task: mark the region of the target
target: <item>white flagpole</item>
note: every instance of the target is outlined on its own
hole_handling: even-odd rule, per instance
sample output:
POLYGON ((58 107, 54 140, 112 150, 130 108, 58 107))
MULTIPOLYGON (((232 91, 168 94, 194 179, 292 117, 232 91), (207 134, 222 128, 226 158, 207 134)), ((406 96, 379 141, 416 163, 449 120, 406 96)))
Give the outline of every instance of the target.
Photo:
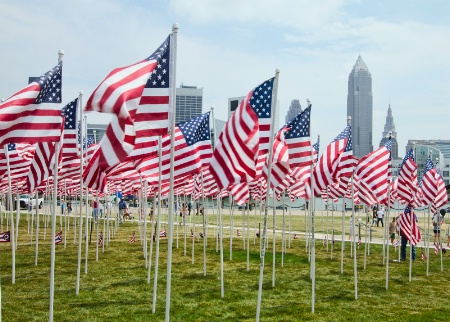
POLYGON ((281 261, 281 267, 284 267, 284 255, 286 251, 286 231, 285 212, 285 189, 283 192, 283 198, 282 207, 283 205, 282 214, 282 242, 281 261))
POLYGON ((246 210, 244 210, 246 214, 247 223, 247 227, 246 231, 242 231, 242 235, 243 237, 245 233, 246 235, 247 261, 247 265, 246 267, 248 272, 250 269, 250 258, 249 235, 249 224, 250 206, 250 198, 248 204, 248 205, 246 210))
MULTIPOLYGON (((83 186, 83 162, 84 164, 83 155, 83 121, 82 123, 83 117, 83 108, 79 108, 80 114, 80 139, 79 137, 81 150, 80 153, 80 186, 79 203, 80 201, 79 210, 80 210, 79 215, 79 229, 78 252, 78 256, 76 286, 76 295, 79 296, 80 283, 81 261, 82 237, 82 225, 83 221, 82 216, 82 211, 83 191, 84 187, 83 186)), ((82 107, 82 100, 83 92, 79 92, 78 106, 82 107)))
MULTIPOLYGON (((275 287, 276 267, 276 229, 275 231, 276 225, 276 216, 275 199, 274 192, 273 190, 272 201, 272 205, 273 225, 273 230, 272 228, 273 236, 273 241, 272 245, 273 249, 273 256, 272 267, 273 265, 272 274, 272 287, 275 287)), ((268 191, 270 188, 270 183, 268 183, 268 191)), ((273 145, 269 145, 270 147, 273 145)))
POLYGON ((256 321, 258 322, 260 318, 260 313, 262 294, 263 275, 264 271, 265 247, 265 243, 267 236, 267 228, 268 206, 268 202, 270 195, 270 182, 272 166, 272 151, 275 122, 276 107, 277 101, 277 95, 279 76, 280 71, 277 68, 275 72, 274 86, 273 90, 271 106, 272 106, 271 117, 271 125, 268 149, 268 164, 267 187, 266 198, 264 218, 263 230, 261 238, 263 247, 262 247, 260 259, 260 268, 259 283, 257 305, 256 317, 256 321))
MULTIPOLYGON (((36 206, 36 226, 35 249, 35 266, 37 266, 38 262, 38 243, 39 225, 39 215, 38 206, 36 206)), ((38 189, 36 189, 35 192, 35 197, 37 201, 38 199, 38 189)))
MULTIPOLYGON (((85 274, 89 273, 88 272, 88 254, 89 246, 88 242, 89 228, 89 210, 88 212, 89 206, 89 190, 90 189, 86 188, 86 199, 85 212, 86 210, 85 217, 85 223, 86 221, 85 228, 85 274)), ((86 138, 86 144, 87 142, 87 127, 86 116, 84 117, 85 127, 84 131, 85 130, 84 134, 86 138)), ((86 155, 87 153, 87 145, 86 147, 86 155)))
POLYGON ((311 212, 311 265, 312 294, 311 299, 311 312, 314 313, 315 311, 315 285, 316 281, 315 272, 315 233, 314 221, 315 213, 315 206, 314 187, 315 181, 314 183, 313 168, 314 160, 313 158, 310 168, 311 190, 311 200, 310 204, 311 212))
POLYGON ((356 232, 356 218, 355 214, 354 197, 354 188, 353 173, 351 179, 351 184, 352 204, 352 208, 353 228, 353 237, 352 235, 353 240, 353 244, 354 254, 353 253, 354 259, 354 271, 355 291, 355 300, 359 299, 358 298, 358 285, 357 264, 357 254, 356 249, 357 251, 356 232))
POLYGON ((10 238, 11 242, 12 258, 12 284, 15 284, 15 248, 16 250, 15 241, 15 228, 14 226, 13 207, 12 190, 11 175, 9 158, 8 147, 7 143, 4 147, 7 164, 7 170, 8 180, 9 192, 7 198, 9 198, 9 202, 8 202, 10 209, 9 208, 10 214, 10 231, 11 229, 10 238))
MULTIPOLYGON (((56 219, 57 195, 58 187, 57 189, 58 181, 58 164, 60 149, 60 145, 62 138, 60 138, 60 142, 55 143, 54 165, 53 176, 54 174, 53 183, 54 190, 53 193, 53 205, 52 222, 51 245, 51 258, 50 281, 50 294, 49 317, 49 322, 53 322, 53 315, 54 293, 54 281, 55 259, 55 241, 56 219)), ((62 59, 64 54, 62 50, 58 50, 58 63, 62 62, 62 59)), ((37 205, 37 199, 36 201, 36 207, 37 205)))
POLYGON ((427 240, 427 235, 428 237, 428 241, 426 244, 426 259, 427 263, 426 264, 426 276, 430 275, 429 274, 429 242, 430 238, 429 234, 430 228, 431 207, 432 206, 428 206, 428 219, 427 221, 428 227, 427 231, 426 229, 427 234, 425 234, 425 240, 427 240))
POLYGON ((230 220, 230 261, 232 261, 232 246, 233 242, 234 226, 234 207, 230 206, 233 202, 233 197, 230 193, 228 197, 229 198, 230 220))
POLYGON ((173 65, 171 82, 171 95, 170 99, 172 104, 171 123, 170 122, 171 133, 170 156, 170 180, 168 226, 168 242, 167 265, 166 297, 165 317, 165 321, 169 322, 170 318, 170 309, 171 287, 172 254, 172 243, 174 218, 173 207, 174 195, 173 191, 174 171, 174 154, 175 124, 176 102, 175 96, 176 76, 176 69, 177 43, 177 36, 179 27, 178 24, 173 24, 172 30, 171 55, 173 65))
MULTIPOLYGON (((156 294, 158 279, 159 257, 160 234, 161 222, 160 218, 161 210, 161 186, 162 180, 161 175, 161 171, 160 169, 158 177, 158 199, 157 220, 157 224, 156 233, 154 230, 156 244, 155 255, 155 264, 154 281, 153 292, 152 313, 154 314, 156 310, 156 294)), ((158 169, 162 168, 162 138, 160 135, 158 138, 158 152, 159 162, 158 169)), ((154 213, 153 217, 156 215, 154 213)))
MULTIPOLYGON (((387 198, 388 202, 387 205, 387 219, 385 224, 389 227, 390 225, 390 193, 391 187, 390 180, 388 180, 388 187, 387 198)), ((388 286, 389 268, 389 250, 390 246, 388 242, 387 244, 386 257, 386 290, 388 290, 388 286)), ((390 171, 391 165, 391 158, 389 158, 388 171, 390 171)), ((390 237, 391 236, 388 236, 388 241, 390 237)))
MULTIPOLYGON (((153 192, 153 199, 151 213, 152 214, 151 219, 150 241, 150 246, 148 258, 148 264, 147 281, 148 285, 150 282, 151 274, 152 258, 152 254, 154 241, 156 237, 155 230, 155 219, 154 221, 155 215, 156 194, 157 193, 153 192)), ((145 181, 145 185, 146 185, 145 189, 148 189, 148 183, 149 182, 145 181)))
POLYGON ((223 218, 220 205, 221 198, 219 193, 217 196, 218 213, 219 219, 219 226, 220 246, 220 264, 221 284, 221 297, 223 300, 224 296, 224 271, 223 250, 223 218))
POLYGON ((413 209, 415 208, 411 207, 410 212, 411 219, 410 222, 411 227, 410 228, 410 256, 409 275, 409 282, 413 281, 412 280, 412 264, 413 258, 412 260, 413 254, 413 243, 412 239, 413 231, 413 219, 414 221, 413 209))
MULTIPOLYGON (((203 172, 201 172, 201 182, 202 196, 201 196, 203 204, 202 203, 203 209, 203 220, 202 218, 203 226, 203 273, 205 277, 206 275, 206 250, 207 240, 206 221, 206 208, 204 207, 205 203, 204 191, 203 172)), ((199 206, 199 214, 201 217, 201 211, 199 206)))

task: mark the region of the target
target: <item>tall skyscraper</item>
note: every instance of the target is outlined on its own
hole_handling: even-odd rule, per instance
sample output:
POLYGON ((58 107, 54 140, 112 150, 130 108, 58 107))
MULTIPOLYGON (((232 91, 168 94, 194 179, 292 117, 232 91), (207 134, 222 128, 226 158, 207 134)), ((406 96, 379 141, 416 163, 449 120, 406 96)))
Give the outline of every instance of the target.
POLYGON ((198 88, 195 86, 189 86, 181 85, 180 88, 176 88, 176 108, 175 123, 184 122, 202 114, 203 92, 203 88, 198 88))
POLYGON ((394 159, 398 159, 398 148, 397 133, 395 129, 394 118, 393 120, 392 110, 390 105, 389 103, 388 112, 386 118, 386 122, 384 126, 384 130, 382 134, 382 138, 380 142, 380 147, 386 144, 386 143, 389 139, 389 134, 391 134, 391 140, 392 144, 391 153, 391 158, 394 159))
POLYGON ((295 99, 293 100, 292 100, 290 105, 286 116, 285 123, 287 123, 296 116, 300 113, 302 112, 301 104, 300 104, 299 100, 295 99))
POLYGON ((354 155, 359 158, 364 156, 373 151, 372 135, 373 121, 373 107, 372 84, 372 78, 367 66, 362 59, 361 56, 359 56, 349 76, 348 83, 347 110, 347 115, 351 116, 352 128, 352 139, 354 155))

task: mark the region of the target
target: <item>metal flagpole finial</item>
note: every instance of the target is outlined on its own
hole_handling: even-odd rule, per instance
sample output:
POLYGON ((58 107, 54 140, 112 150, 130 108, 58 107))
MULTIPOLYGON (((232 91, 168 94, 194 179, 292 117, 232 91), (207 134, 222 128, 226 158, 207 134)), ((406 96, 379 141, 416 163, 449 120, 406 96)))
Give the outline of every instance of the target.
POLYGON ((211 111, 214 111, 214 106, 212 104, 211 109, 211 111))
POLYGON ((63 50, 59 50, 58 53, 58 63, 62 61, 63 59, 64 54, 63 50))
POLYGON ((178 32, 179 26, 179 24, 178 23, 174 23, 172 27, 172 31, 174 32, 178 32))
POLYGON ((308 107, 311 106, 311 102, 309 98, 305 101, 307 101, 307 105, 308 107))
POLYGON ((83 96, 83 91, 80 91, 79 94, 81 96, 83 96))
POLYGON ((318 140, 320 140, 320 134, 318 134, 317 137, 318 140))
POLYGON ((351 116, 348 116, 347 119, 347 124, 350 125, 351 125, 351 116))

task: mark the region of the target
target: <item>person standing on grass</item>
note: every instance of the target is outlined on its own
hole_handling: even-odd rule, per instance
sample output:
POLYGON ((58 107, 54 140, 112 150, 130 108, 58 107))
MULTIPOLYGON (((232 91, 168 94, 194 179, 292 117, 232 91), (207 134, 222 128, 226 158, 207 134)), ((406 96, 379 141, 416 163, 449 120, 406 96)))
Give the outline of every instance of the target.
POLYGON ((384 226, 383 220, 384 216, 384 208, 381 208, 381 209, 377 211, 377 226, 378 228, 380 221, 382 225, 383 228, 384 226))
MULTIPOLYGON (((407 235, 398 227, 399 228, 399 232, 401 237, 401 241, 400 256, 401 261, 405 261, 406 259, 406 249, 407 241, 409 240, 409 236, 407 235)), ((414 261, 416 257, 416 255, 415 246, 410 242, 411 249, 412 255, 412 260, 414 261)), ((417 223, 418 221, 418 219, 415 213, 414 214, 414 219, 417 223)))
POLYGON ((392 246, 394 243, 396 227, 396 217, 394 217, 390 223, 389 226, 389 232, 392 246))
POLYGON ((95 223, 97 223, 98 217, 98 196, 93 202, 93 216, 95 223))
POLYGON ((434 243, 438 242, 439 244, 440 242, 440 234, 441 226, 443 222, 443 216, 437 212, 434 215, 432 222, 433 224, 434 239, 434 243))
POLYGON ((124 215, 126 212, 128 207, 125 201, 123 200, 122 199, 119 203, 119 223, 123 225, 124 215))

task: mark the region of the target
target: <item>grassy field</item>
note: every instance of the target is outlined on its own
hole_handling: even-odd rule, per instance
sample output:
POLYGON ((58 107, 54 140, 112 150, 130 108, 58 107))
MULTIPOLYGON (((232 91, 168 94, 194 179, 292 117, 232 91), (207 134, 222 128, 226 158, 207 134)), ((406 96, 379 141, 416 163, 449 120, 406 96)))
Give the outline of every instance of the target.
MULTIPOLYGON (((413 264, 412 282, 408 281, 409 263, 392 261, 398 257, 391 247, 389 290, 385 286, 386 269, 383 264, 380 245, 372 245, 365 271, 363 266, 364 246, 357 249, 358 275, 358 300, 355 300, 353 265, 348 242, 345 249, 344 274, 340 273, 340 242, 335 243, 333 257, 320 240, 316 244, 316 283, 315 314, 311 313, 311 289, 310 268, 304 237, 292 241, 282 260, 281 251, 281 233, 276 236, 276 256, 275 287, 272 286, 272 238, 270 233, 266 257, 260 321, 450 321, 450 301, 447 289, 449 280, 449 255, 444 254, 444 271, 440 272, 440 257, 430 253, 430 274, 426 277, 426 263, 420 260, 420 247, 418 251, 418 258, 413 264)), ((73 226, 67 233, 67 245, 56 245, 54 321, 163 321, 165 314, 167 255, 167 238, 161 239, 156 307, 156 313, 152 314, 152 305, 155 244, 153 248, 151 282, 147 284, 147 274, 137 222, 128 221, 117 230, 103 254, 100 247, 99 260, 95 260, 95 236, 89 247, 88 275, 84 273, 84 246, 81 272, 80 294, 76 296, 77 253, 79 248, 73 241, 73 226), (136 231, 137 241, 132 244, 127 241, 136 231)), ((194 260, 192 256, 192 242, 189 225, 185 257, 183 226, 178 226, 178 243, 174 240, 172 272, 170 317, 172 321, 255 321, 260 260, 259 255, 259 238, 254 245, 253 231, 250 240, 250 265, 247 271, 247 250, 243 249, 242 237, 233 239, 233 256, 230 262, 230 249, 229 230, 225 230, 224 248, 224 282, 225 296, 221 299, 220 280, 220 258, 214 237, 216 230, 209 228, 206 256, 206 277, 203 270, 203 239, 195 238, 194 260)), ((26 216, 22 214, 19 229, 19 242, 16 254, 16 282, 11 285, 11 249, 8 243, 0 243, 0 256, 2 321, 47 321, 49 308, 50 248, 48 228, 45 240, 40 239, 39 263, 35 267, 35 244, 31 245, 26 216)), ((298 214, 291 216, 292 231, 304 231, 305 218, 298 214)), ((233 235, 242 225, 242 218, 235 214, 233 235)), ((341 229, 341 213, 334 218, 336 229, 341 229)), ((215 223, 216 217, 210 213, 207 218, 209 224, 215 223)), ((277 215, 276 228, 281 229, 281 215, 277 215)), ((250 227, 260 219, 249 217, 250 227)), ((228 214, 224 218, 224 225, 231 223, 228 214)), ((202 216, 190 216, 200 224, 202 216)), ((268 224, 271 230, 273 217, 269 216, 268 224)), ((320 214, 316 219, 316 225, 320 226, 320 214)), ((345 229, 348 229, 348 215, 345 221, 345 229)), ((382 235, 381 227, 374 233, 382 235)), ((42 239, 44 230, 39 232, 42 239)))

